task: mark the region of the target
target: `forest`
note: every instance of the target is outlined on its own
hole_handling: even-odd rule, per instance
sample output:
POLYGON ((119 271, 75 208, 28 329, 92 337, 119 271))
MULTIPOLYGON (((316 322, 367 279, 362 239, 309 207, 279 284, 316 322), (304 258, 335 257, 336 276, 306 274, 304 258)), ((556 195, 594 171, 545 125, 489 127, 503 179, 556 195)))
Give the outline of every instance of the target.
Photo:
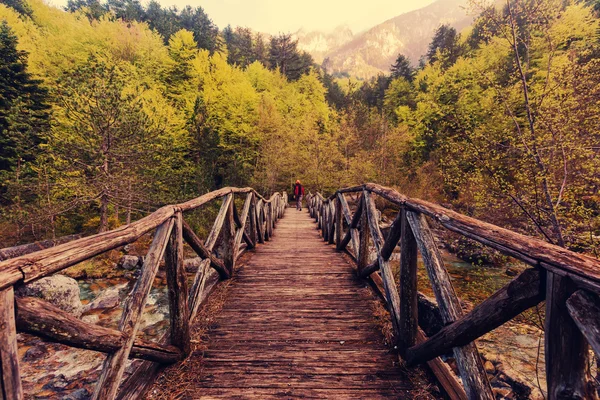
POLYGON ((38 0, 0 0, 0 247, 76 233, 94 233, 129 223, 168 203, 180 202, 224 186, 251 186, 266 194, 290 188, 300 178, 308 189, 327 193, 343 186, 374 182, 393 187, 406 194, 439 203, 463 213, 576 250, 596 255, 600 234, 600 14, 594 2, 555 0, 512 0, 499 4, 473 0, 470 5, 475 21, 464 33, 440 25, 419 65, 413 67, 401 53, 389 73, 366 81, 330 75, 299 48, 290 33, 268 37, 244 27, 217 27, 202 8, 163 8, 156 0, 144 5, 135 0, 71 0, 64 11, 38 0))

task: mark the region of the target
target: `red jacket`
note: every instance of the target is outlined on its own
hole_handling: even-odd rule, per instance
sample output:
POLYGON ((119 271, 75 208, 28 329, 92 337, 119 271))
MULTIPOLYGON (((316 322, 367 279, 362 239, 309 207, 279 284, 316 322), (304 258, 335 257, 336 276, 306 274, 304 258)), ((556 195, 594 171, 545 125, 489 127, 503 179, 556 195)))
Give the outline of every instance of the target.
POLYGON ((296 197, 301 196, 304 196, 304 187, 300 184, 295 184, 294 191, 295 198, 296 197))

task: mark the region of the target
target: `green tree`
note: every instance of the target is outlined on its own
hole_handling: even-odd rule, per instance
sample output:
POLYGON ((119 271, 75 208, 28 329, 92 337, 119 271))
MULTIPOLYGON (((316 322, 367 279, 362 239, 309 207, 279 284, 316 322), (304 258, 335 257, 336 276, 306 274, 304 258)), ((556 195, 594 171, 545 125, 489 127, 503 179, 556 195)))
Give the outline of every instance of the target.
POLYGON ((403 77, 407 81, 411 82, 413 78, 413 74, 414 72, 407 57, 402 54, 399 54, 395 62, 391 67, 391 74, 392 78, 396 78, 403 77))
POLYGON ((0 171, 10 171, 15 169, 20 163, 32 161, 38 153, 38 146, 42 140, 41 135, 49 128, 49 109, 47 91, 41 85, 42 81, 34 79, 27 71, 27 53, 17 50, 17 38, 12 32, 7 23, 3 21, 0 25, 0 171))
POLYGON ((300 52, 297 48, 297 41, 293 40, 290 34, 280 34, 271 38, 269 53, 269 61, 272 69, 276 69, 291 80, 297 80, 303 75, 308 73, 313 63, 312 57, 307 52, 300 52))
POLYGON ((461 54, 462 50, 456 30, 448 25, 441 25, 436 31, 428 48, 426 56, 430 63, 441 61, 443 68, 447 68, 455 63, 458 58, 461 54))

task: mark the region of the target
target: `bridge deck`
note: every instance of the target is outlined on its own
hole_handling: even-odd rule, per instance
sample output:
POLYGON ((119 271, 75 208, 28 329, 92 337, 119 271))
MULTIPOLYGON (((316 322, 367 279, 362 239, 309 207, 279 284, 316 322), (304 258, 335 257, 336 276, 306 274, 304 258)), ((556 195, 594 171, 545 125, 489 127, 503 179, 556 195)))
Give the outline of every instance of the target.
POLYGON ((184 369, 187 373, 168 383, 185 389, 180 398, 325 398, 345 399, 412 398, 424 391, 412 383, 406 374, 397 367, 397 356, 391 353, 385 345, 383 336, 373 317, 373 297, 367 287, 355 278, 353 269, 345 258, 321 240, 319 233, 306 211, 300 212, 290 208, 279 223, 271 241, 257 249, 245 266, 239 270, 228 290, 226 302, 210 330, 207 350, 193 352, 190 365, 201 365, 201 370, 184 369))

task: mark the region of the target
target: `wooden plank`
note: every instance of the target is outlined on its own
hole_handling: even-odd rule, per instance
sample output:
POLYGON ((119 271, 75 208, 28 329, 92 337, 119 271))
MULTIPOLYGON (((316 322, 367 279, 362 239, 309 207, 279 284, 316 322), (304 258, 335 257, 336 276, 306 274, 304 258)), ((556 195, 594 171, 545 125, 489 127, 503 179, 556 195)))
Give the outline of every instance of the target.
POLYGON ((394 277, 388 260, 384 260, 380 253, 384 242, 383 236, 379 227, 379 222, 377 216, 377 209, 369 191, 363 192, 363 198, 365 202, 364 206, 368 220, 369 229, 378 258, 387 301, 389 309, 396 342, 399 336, 400 301, 394 277))
POLYGON ((93 399, 111 399, 115 397, 126 366, 126 361, 133 345, 140 322, 140 318, 161 260, 164 254, 174 223, 173 219, 169 219, 157 229, 142 268, 142 272, 131 294, 125 301, 119 326, 119 330, 125 335, 126 339, 122 347, 117 351, 106 358, 93 395, 93 399))
POLYGON ((17 336, 15 319, 14 298, 14 291, 12 287, 0 291, 0 387, 3 400, 19 400, 23 399, 23 392, 19 369, 19 357, 17 345, 17 336))
POLYGON ((545 297, 545 280, 539 275, 546 272, 535 269, 528 269, 504 287, 478 305, 467 315, 445 327, 426 341, 412 348, 408 349, 406 357, 407 363, 411 365, 429 360, 435 357, 442 355, 452 348, 466 345, 490 331, 510 320, 524 311, 542 302, 545 297))
POLYGON ((220 240, 215 251, 218 257, 222 259, 228 271, 230 276, 233 274, 235 263, 237 256, 236 246, 235 242, 236 238, 236 225, 233 217, 235 206, 233 199, 233 197, 229 203, 229 206, 225 214, 222 226, 220 240))
POLYGON ((340 200, 337 196, 336 200, 335 229, 335 240, 336 248, 339 248, 342 240, 343 226, 343 218, 341 201, 340 200))
MULTIPOLYGON (((36 335, 54 341, 74 347, 107 353, 115 352, 123 346, 125 339, 124 334, 120 331, 93 324, 86 323, 53 305, 40 299, 32 297, 16 298, 16 326, 19 331, 36 335)), ((183 352, 175 346, 157 344, 136 337, 128 358, 136 358, 163 363, 173 363, 183 358, 183 352)))
POLYGON ((181 349, 185 355, 189 354, 191 347, 190 339, 191 340, 189 323, 188 290, 186 274, 183 263, 183 218, 181 212, 175 214, 174 224, 165 253, 165 265, 169 304, 170 334, 170 338, 171 344, 181 349))
MULTIPOLYGON (((444 323, 449 324, 461 318, 462 314, 459 300, 455 292, 436 243, 424 215, 408 211, 406 215, 415 238, 426 268, 444 323)), ((494 399, 488 379, 475 343, 461 347, 457 347, 453 350, 464 386, 469 399, 494 399)))
POLYGON ((405 354, 406 349, 416 344, 418 329, 418 318, 417 279, 417 272, 418 250, 416 240, 410 227, 406 215, 406 210, 402 209, 400 213, 401 248, 399 280, 398 287, 400 304, 399 309, 399 335, 398 346, 401 354, 405 354))
POLYGON ((211 267, 213 267, 218 272, 222 279, 229 279, 229 272, 223 262, 212 254, 212 251, 208 249, 196 235, 193 231, 191 227, 183 220, 183 236, 185 240, 196 253, 203 259, 209 259, 211 267))
POLYGON ((575 322, 570 316, 567 307, 567 301, 575 291, 575 286, 569 279, 557 275, 551 272, 547 272, 546 293, 545 342, 546 377, 548 386, 548 398, 553 399, 597 399, 597 393, 591 382, 589 355, 589 346, 582 333, 578 328, 575 322))
POLYGON ((257 219, 257 201, 256 196, 252 196, 250 209, 249 214, 250 215, 249 236, 253 244, 252 248, 254 248, 258 242, 257 219))

